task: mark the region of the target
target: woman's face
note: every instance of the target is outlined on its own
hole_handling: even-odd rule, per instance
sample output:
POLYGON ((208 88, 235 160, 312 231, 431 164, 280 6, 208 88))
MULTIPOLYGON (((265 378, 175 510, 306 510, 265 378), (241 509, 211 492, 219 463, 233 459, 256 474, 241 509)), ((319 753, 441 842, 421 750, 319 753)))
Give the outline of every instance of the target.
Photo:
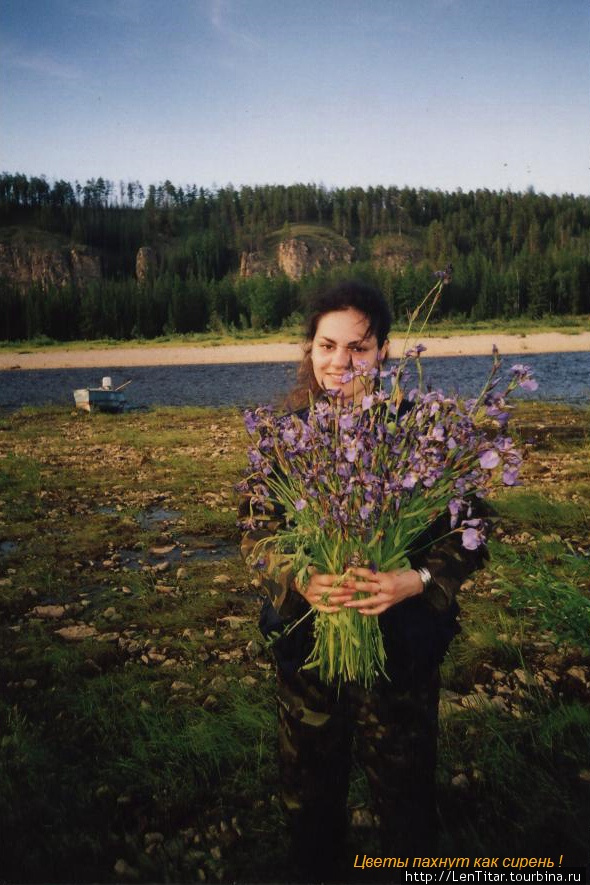
POLYGON ((364 389, 358 378, 343 383, 341 379, 343 374, 361 363, 368 369, 375 367, 386 356, 388 345, 387 340, 380 351, 375 334, 367 335, 369 321, 365 315, 353 308, 328 312, 320 318, 312 344, 311 357, 313 372, 318 385, 323 389, 339 391, 346 400, 352 399, 355 394, 363 393, 364 389))

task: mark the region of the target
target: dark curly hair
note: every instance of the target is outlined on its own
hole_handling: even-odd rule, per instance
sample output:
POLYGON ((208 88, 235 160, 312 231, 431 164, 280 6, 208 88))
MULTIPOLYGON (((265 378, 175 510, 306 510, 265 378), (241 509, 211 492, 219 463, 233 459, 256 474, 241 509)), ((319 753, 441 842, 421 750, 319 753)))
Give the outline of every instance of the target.
POLYGON ((298 371, 296 387, 288 397, 287 406, 291 409, 304 407, 308 403, 309 393, 316 395, 321 392, 314 375, 311 360, 311 349, 320 319, 326 314, 335 311, 353 309, 364 315, 368 322, 365 338, 375 336, 380 350, 387 339, 392 319, 388 305, 380 290, 359 280, 345 280, 326 290, 316 292, 309 301, 304 330, 304 355, 298 371))

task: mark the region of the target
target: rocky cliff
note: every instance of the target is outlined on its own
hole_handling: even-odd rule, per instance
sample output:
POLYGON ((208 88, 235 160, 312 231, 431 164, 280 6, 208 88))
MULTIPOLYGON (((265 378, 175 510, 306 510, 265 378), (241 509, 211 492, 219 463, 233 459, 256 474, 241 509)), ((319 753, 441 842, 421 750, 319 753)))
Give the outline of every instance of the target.
POLYGON ((139 248, 136 257, 136 278, 138 283, 142 285, 150 281, 155 275, 157 264, 155 252, 150 246, 143 246, 139 248))
POLYGON ((311 274, 323 268, 327 268, 337 264, 350 264, 354 253, 353 247, 342 238, 334 239, 310 236, 293 236, 279 241, 277 245, 266 252, 242 252, 240 267, 240 276, 247 277, 260 273, 270 277, 283 273, 292 280, 299 280, 304 275, 311 274))
POLYGON ((76 246, 57 248, 44 248, 33 245, 0 243, 0 278, 7 280, 24 291, 34 285, 40 285, 44 291, 53 286, 60 288, 67 285, 73 285, 81 289, 85 288, 91 281, 100 279, 102 274, 100 258, 85 246, 76 246))

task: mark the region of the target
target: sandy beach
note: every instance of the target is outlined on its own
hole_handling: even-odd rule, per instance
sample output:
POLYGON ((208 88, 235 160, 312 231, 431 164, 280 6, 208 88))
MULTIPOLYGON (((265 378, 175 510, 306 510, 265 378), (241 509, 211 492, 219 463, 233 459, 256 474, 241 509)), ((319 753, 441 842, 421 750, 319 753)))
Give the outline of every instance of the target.
MULTIPOLYGON (((63 348, 43 350, 0 353, 0 370, 23 369, 100 368, 164 365, 219 364, 277 362, 298 362, 301 356, 301 346, 297 344, 268 343, 264 344, 242 344, 201 347, 191 345, 116 347, 89 350, 63 348)), ((424 336, 419 340, 427 347, 424 357, 491 354, 493 345, 497 346, 501 354, 516 355, 555 352, 590 352, 590 330, 575 334, 549 332, 526 335, 488 334, 441 337, 424 336)), ((397 336, 391 339, 390 356, 395 358, 400 355, 404 340, 397 336)))

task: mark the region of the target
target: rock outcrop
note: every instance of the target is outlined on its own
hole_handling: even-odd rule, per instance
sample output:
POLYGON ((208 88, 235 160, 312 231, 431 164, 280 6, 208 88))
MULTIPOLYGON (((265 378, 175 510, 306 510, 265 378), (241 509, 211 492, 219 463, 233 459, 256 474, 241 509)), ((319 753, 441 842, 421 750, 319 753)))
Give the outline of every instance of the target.
POLYGON ((35 246, 0 243, 0 278, 7 280, 24 292, 32 286, 39 285, 45 292, 52 286, 59 288, 69 285, 73 285, 80 289, 84 288, 92 281, 101 279, 102 275, 100 257, 84 246, 74 246, 57 249, 45 249, 35 246))
POLYGON ((157 264, 156 257, 153 249, 147 246, 143 246, 138 249, 136 260, 136 279, 139 284, 142 285, 154 278, 157 264))
POLYGON ((242 252, 240 262, 240 277, 250 277, 256 274, 263 274, 267 276, 275 276, 278 271, 277 265, 269 262, 263 253, 255 251, 253 252, 242 252))
POLYGON ((321 239, 296 237, 281 240, 271 256, 260 252, 242 252, 240 267, 240 276, 248 277, 261 272, 270 278, 282 272, 291 280, 299 280, 303 276, 337 264, 350 264, 355 250, 343 239, 339 242, 322 242, 321 239))
POLYGON ((337 247, 326 244, 310 245, 302 239, 296 238, 292 238, 280 242, 278 249, 278 266, 291 279, 298 280, 304 275, 338 263, 351 264, 353 248, 347 244, 337 247))

